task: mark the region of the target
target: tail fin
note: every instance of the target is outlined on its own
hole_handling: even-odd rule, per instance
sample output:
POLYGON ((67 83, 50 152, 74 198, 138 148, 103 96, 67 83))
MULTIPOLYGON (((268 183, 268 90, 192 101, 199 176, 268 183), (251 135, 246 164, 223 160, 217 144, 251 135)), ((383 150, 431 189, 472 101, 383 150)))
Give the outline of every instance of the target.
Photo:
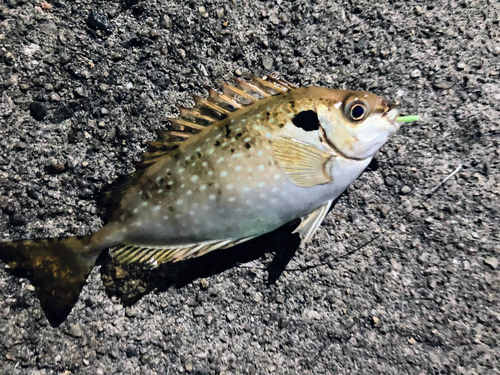
POLYGON ((0 259, 7 263, 15 275, 28 278, 36 288, 42 307, 51 325, 58 326, 63 322, 76 302, 90 272, 96 261, 99 254, 89 252, 91 235, 83 237, 77 237, 36 240, 32 240, 0 243, 0 259))

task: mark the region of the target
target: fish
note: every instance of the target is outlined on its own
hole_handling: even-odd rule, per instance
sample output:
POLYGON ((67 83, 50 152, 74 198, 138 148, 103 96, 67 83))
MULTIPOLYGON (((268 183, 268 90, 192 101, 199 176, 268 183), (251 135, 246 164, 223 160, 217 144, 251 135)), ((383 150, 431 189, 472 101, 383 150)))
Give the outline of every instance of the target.
POLYGON ((228 248, 270 232, 296 219, 301 221, 295 230, 304 244, 312 237, 330 209, 332 203, 368 166, 375 154, 408 118, 398 122, 399 108, 373 93, 320 87, 298 87, 273 74, 267 77, 237 78, 234 85, 223 83, 221 92, 211 89, 207 98, 193 97, 196 104, 192 109, 180 108, 180 117, 169 119, 172 125, 170 129, 158 132, 158 138, 150 144, 135 172, 104 191, 102 201, 108 212, 107 223, 97 232, 81 237, 38 239, 0 243, 0 257, 12 271, 25 271, 36 288, 38 297, 51 325, 59 325, 70 312, 100 254, 107 249, 114 260, 124 265, 137 264, 152 269, 165 262, 177 262, 200 256, 216 250, 228 248))

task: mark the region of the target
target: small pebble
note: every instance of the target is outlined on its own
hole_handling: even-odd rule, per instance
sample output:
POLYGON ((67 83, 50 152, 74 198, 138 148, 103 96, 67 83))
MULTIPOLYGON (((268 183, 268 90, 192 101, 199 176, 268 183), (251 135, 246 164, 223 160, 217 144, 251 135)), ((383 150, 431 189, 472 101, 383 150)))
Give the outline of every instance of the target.
POLYGON ((164 28, 170 28, 171 26, 171 20, 169 16, 167 15, 163 15, 160 19, 160 26, 164 28))
POLYGON ((60 97, 57 93, 53 92, 51 94, 50 92, 49 99, 52 101, 60 101, 60 97))
POLYGON ((222 19, 224 17, 225 13, 223 8, 219 8, 217 11, 217 15, 218 19, 222 19))
POLYGON ((75 92, 78 96, 83 97, 85 96, 85 92, 83 87, 77 87, 75 90, 75 92))
POLYGON ((79 325, 75 324, 70 324, 68 334, 74 337, 78 338, 83 336, 83 331, 81 327, 79 325))
POLYGON ((126 353, 127 357, 134 357, 138 355, 137 348, 133 345, 128 345, 126 349, 126 353))
POLYGON ((494 270, 497 269, 498 265, 498 260, 494 257, 487 257, 485 260, 485 264, 489 266, 490 268, 494 270))
POLYGON ((424 12, 423 8, 420 6, 415 6, 414 9, 414 13, 418 16, 422 15, 424 12))
POLYGON ((113 30, 113 26, 109 20, 102 13, 97 11, 91 10, 87 19, 87 26, 92 29, 95 30, 101 30, 105 31, 109 33, 113 30))
POLYGON ((13 213, 9 218, 12 225, 15 226, 22 226, 27 224, 27 220, 19 213, 13 213))
POLYGON ((273 66, 273 58, 268 56, 266 56, 262 58, 262 64, 265 70, 271 70, 273 66))
POLYGON ((412 77, 413 78, 417 78, 421 76, 421 73, 419 69, 416 69, 414 70, 410 73, 411 78, 412 77))
POLYGON ((45 107, 42 103, 38 102, 32 102, 29 107, 31 116, 35 119, 40 121, 44 119, 47 114, 47 111, 45 107))

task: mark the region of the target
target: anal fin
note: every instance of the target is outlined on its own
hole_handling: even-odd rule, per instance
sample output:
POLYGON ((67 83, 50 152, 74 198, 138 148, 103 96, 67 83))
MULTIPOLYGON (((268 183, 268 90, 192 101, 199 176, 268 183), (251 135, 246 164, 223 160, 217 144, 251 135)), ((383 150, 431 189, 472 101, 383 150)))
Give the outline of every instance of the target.
POLYGON ((314 211, 308 214, 301 218, 301 222, 299 226, 295 229, 293 233, 299 233, 300 236, 303 243, 307 242, 312 236, 323 221, 331 206, 333 201, 331 200, 325 203, 314 211))
POLYGON ((195 243, 176 245, 170 245, 154 247, 130 245, 121 245, 114 247, 109 250, 111 255, 115 260, 124 265, 135 263, 141 264, 145 267, 150 268, 156 268, 162 263, 183 261, 189 259, 201 256, 216 250, 229 248, 255 238, 255 236, 251 236, 239 239, 231 239, 208 241, 195 243))

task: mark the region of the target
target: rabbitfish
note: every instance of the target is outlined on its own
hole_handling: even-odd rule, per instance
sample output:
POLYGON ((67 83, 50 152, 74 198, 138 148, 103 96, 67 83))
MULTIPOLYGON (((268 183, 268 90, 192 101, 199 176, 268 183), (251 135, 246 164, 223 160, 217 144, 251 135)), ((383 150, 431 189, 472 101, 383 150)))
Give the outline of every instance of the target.
POLYGON ((107 207, 112 207, 109 221, 101 230, 86 237, 0 243, 0 251, 13 268, 29 268, 33 274, 34 283, 39 285, 41 302, 62 310, 72 308, 61 301, 61 293, 74 303, 87 276, 101 252, 107 248, 116 260, 125 264, 136 262, 153 268, 164 262, 185 260, 218 249, 227 248, 269 232, 297 218, 302 218, 297 230, 304 242, 310 238, 323 220, 333 202, 360 174, 367 167, 376 151, 399 129, 398 110, 376 95, 365 92, 314 87, 298 88, 272 75, 266 79, 237 80, 237 87, 223 84, 223 94, 211 90, 208 99, 196 98, 195 109, 181 109, 180 119, 171 119, 174 129, 161 133, 157 141, 152 142, 143 162, 126 182, 115 186, 105 193, 107 207))

